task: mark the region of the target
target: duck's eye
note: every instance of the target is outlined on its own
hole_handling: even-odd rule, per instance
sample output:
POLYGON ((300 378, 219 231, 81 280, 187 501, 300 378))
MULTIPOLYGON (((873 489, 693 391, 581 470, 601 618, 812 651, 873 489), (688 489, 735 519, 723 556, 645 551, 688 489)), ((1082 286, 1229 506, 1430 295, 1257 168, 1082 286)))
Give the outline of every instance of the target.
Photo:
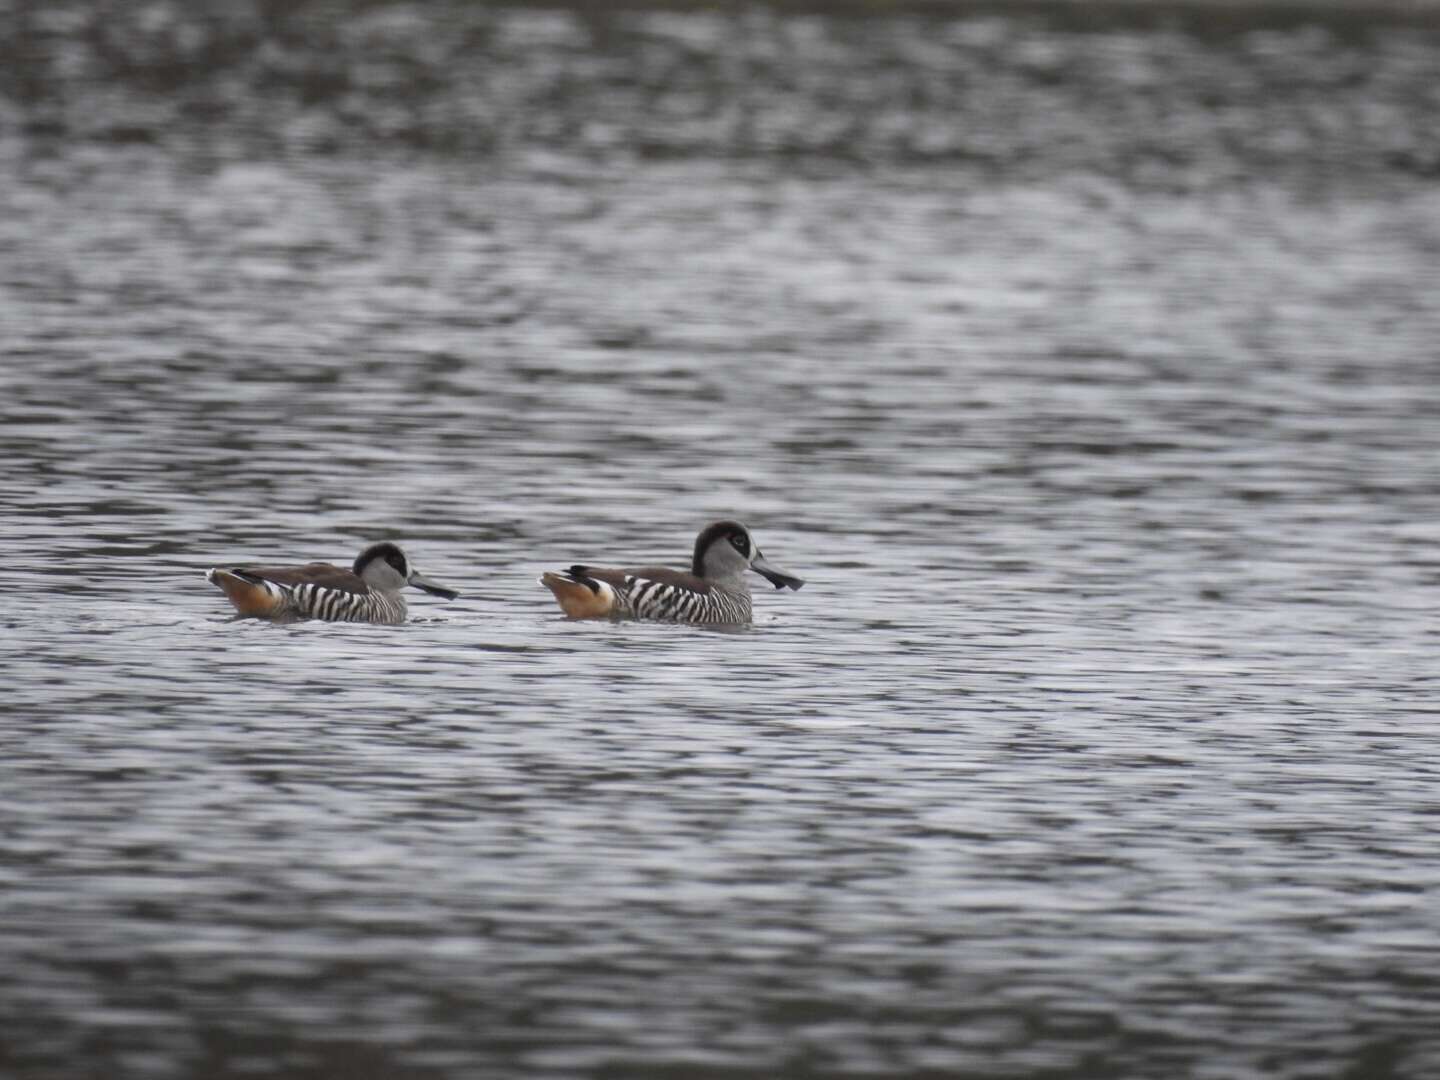
POLYGON ((744 534, 737 533, 730 536, 730 541, 735 548, 743 554, 748 550, 748 541, 744 534))

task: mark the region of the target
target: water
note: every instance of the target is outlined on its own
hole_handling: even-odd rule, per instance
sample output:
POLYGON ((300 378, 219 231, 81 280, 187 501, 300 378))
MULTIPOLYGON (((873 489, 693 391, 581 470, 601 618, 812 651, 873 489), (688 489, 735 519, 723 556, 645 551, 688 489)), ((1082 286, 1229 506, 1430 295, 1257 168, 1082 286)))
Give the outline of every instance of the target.
POLYGON ((1435 187, 1440 40, 1426 23, 1306 16, 1200 25, 1150 8, 1091 26, 1041 12, 876 17, 380 5, 241 9, 152 5, 102 19, 66 4, 20 8, 0 136, 0 572, 7 745, 0 770, 0 1072, 19 1077, 751 1078, 800 1077, 1429 1077, 1440 1074, 1435 745, 1440 191, 1435 187), (810 581, 801 593, 758 592, 747 632, 565 621, 535 576, 576 560, 682 563, 701 524, 730 514, 748 521, 770 560, 810 581), (416 592, 404 628, 237 623, 201 572, 218 562, 349 558, 375 538, 399 538, 424 572, 465 592, 452 604, 416 592))

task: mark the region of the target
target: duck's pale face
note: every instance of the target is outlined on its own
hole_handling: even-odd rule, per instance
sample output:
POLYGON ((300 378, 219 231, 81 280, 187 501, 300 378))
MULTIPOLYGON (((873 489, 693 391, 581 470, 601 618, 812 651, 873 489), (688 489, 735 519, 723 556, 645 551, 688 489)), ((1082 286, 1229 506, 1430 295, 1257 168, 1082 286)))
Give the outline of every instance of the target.
POLYGON ((711 579, 729 579, 742 577, 750 567, 754 547, 747 529, 737 525, 725 530, 718 530, 702 553, 700 562, 704 576, 711 579))
POLYGON ((365 550, 356 560, 354 571, 372 590, 384 592, 397 592, 410 585, 447 599, 453 599, 459 596, 458 592, 428 579, 413 568, 404 552, 396 545, 388 542, 373 545, 365 550))
POLYGON ((742 581, 746 570, 753 570, 770 580, 777 589, 786 587, 797 590, 804 584, 803 580, 772 566, 763 556, 746 527, 736 522, 719 522, 707 528, 702 534, 697 568, 701 575, 712 580, 742 581))

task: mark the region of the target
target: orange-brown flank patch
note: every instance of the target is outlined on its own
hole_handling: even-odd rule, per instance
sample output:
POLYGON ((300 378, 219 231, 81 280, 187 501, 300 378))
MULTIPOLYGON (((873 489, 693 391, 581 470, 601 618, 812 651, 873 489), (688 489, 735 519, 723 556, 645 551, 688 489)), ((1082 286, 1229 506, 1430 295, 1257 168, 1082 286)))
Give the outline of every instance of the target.
POLYGON ((594 592, 587 586, 550 572, 542 574, 542 583, 551 590, 565 613, 573 618, 605 617, 611 613, 612 599, 606 591, 594 592))
POLYGON ((269 594, 263 586, 241 578, 222 570, 216 570, 211 580, 222 589, 232 604, 240 614, 247 616, 266 617, 273 616, 283 604, 279 599, 269 594))

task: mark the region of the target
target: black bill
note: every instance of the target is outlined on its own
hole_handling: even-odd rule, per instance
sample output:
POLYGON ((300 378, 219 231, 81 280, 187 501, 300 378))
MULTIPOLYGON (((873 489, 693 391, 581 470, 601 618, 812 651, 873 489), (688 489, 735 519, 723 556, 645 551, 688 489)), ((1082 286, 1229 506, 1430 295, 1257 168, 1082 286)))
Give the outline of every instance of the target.
POLYGON ((779 570, 768 563, 758 551, 750 564, 751 569, 759 573, 772 583, 777 589, 789 588, 793 590, 799 590, 805 583, 803 579, 779 570))

